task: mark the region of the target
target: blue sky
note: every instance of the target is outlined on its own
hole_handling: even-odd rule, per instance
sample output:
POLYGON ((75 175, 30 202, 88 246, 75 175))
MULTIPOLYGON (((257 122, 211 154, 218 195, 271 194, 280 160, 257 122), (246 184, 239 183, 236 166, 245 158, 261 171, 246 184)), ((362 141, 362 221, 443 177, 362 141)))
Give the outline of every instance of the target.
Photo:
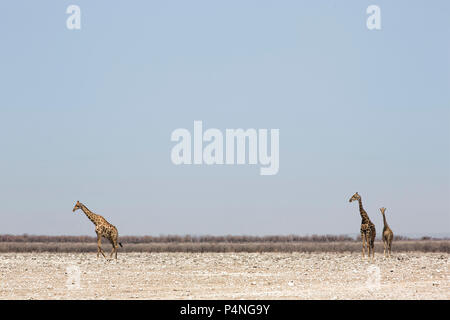
POLYGON ((71 210, 77 199, 116 225, 122 235, 195 234, 343 234, 359 232, 360 219, 357 204, 347 202, 355 191, 361 194, 366 210, 380 233, 383 227, 379 207, 385 206, 389 224, 396 234, 423 234, 448 233, 450 228, 450 5, 448 1, 168 1, 56 1, 1 1, 0 6, 0 150, 0 218, 0 233, 23 234, 93 234, 92 222, 71 210), (193 130, 193 120, 202 120, 204 128, 280 128, 280 170, 276 176, 259 176, 259 166, 174 166, 170 160, 171 132, 179 127, 193 130), (381 30, 371 31, 366 28, 366 7, 375 3, 381 7, 381 30), (81 30, 67 30, 65 10, 72 3, 81 7, 81 30))

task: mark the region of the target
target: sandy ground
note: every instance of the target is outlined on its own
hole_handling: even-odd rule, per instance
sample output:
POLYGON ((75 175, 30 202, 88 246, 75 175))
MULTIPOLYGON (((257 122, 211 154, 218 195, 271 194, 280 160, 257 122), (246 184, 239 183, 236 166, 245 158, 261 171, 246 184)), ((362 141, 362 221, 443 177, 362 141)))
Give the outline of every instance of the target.
POLYGON ((96 253, 0 253, 0 299, 446 299, 450 299, 449 253, 396 253, 391 259, 385 259, 379 254, 372 265, 355 253, 121 253, 117 261, 108 261, 96 258, 96 253))

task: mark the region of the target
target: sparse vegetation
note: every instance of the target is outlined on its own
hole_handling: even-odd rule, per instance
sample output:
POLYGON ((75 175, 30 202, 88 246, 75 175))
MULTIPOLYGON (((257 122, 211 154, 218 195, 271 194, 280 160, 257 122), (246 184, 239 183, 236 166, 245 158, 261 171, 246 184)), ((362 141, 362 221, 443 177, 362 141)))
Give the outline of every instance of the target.
MULTIPOLYGON (((192 235, 162 235, 158 236, 120 236, 121 241, 125 243, 132 243, 136 244, 143 243, 187 243, 214 242, 237 243, 260 242, 323 242, 346 241, 353 241, 354 239, 347 235, 312 235, 308 236, 288 235, 287 236, 281 235, 256 236, 240 235, 230 235, 222 236, 202 235, 198 236, 192 235)), ((38 242, 42 243, 51 242, 58 242, 65 243, 69 242, 83 243, 96 241, 96 237, 86 236, 60 236, 32 235, 24 234, 22 235, 0 235, 0 242, 38 242)))
MULTIPOLYGON (((124 236, 119 239, 124 245, 119 252, 361 252, 361 244, 358 238, 355 239, 345 235, 323 235, 299 236, 295 235, 283 236, 276 235, 272 236, 219 236, 163 235, 161 236, 124 236)), ((96 238, 87 236, 50 236, 28 235, 0 235, 0 252, 97 252, 96 238)), ((450 252, 450 239, 433 239, 428 237, 420 239, 409 239, 398 235, 393 244, 393 252, 406 252, 410 251, 431 252, 450 252)), ((383 244, 379 241, 375 242, 375 252, 383 252, 383 244)), ((104 240, 105 249, 110 249, 110 244, 104 240)))

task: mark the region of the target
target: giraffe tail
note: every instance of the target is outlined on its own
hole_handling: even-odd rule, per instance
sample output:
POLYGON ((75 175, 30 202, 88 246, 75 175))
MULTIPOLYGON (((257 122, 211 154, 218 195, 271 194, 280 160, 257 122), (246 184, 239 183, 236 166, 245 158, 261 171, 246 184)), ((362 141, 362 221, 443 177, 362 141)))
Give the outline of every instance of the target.
POLYGON ((123 247, 123 245, 119 242, 120 247, 123 247))

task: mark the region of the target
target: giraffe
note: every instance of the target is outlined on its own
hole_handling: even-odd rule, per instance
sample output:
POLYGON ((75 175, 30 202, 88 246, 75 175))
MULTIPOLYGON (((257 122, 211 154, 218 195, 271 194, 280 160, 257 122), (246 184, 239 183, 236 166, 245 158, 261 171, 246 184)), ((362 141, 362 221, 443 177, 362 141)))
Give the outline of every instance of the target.
POLYGON ((383 216, 384 227, 383 229, 382 238, 384 246, 384 254, 386 258, 387 254, 390 258, 391 254, 391 249, 393 238, 393 232, 388 225, 386 220, 385 213, 386 208, 382 207, 383 208, 380 208, 381 213, 383 216))
POLYGON ((97 254, 98 259, 100 252, 106 259, 106 257, 101 247, 101 238, 104 237, 110 241, 112 245, 112 250, 110 256, 111 259, 115 252, 115 259, 117 259, 117 252, 118 244, 123 247, 121 243, 118 240, 118 231, 116 227, 108 222, 107 222, 105 218, 100 215, 96 214, 92 212, 84 205, 78 201, 73 208, 73 213, 80 208, 86 215, 95 225, 95 231, 97 235, 97 243, 98 247, 97 254))
POLYGON ((362 255, 364 259, 365 253, 366 242, 367 244, 368 254, 368 258, 370 258, 370 254, 372 251, 372 261, 374 258, 374 242, 376 234, 375 226, 370 220, 366 212, 363 207, 361 197, 357 192, 350 198, 349 202, 357 200, 359 203, 359 207, 361 218, 362 218, 360 231, 362 240, 362 255))

